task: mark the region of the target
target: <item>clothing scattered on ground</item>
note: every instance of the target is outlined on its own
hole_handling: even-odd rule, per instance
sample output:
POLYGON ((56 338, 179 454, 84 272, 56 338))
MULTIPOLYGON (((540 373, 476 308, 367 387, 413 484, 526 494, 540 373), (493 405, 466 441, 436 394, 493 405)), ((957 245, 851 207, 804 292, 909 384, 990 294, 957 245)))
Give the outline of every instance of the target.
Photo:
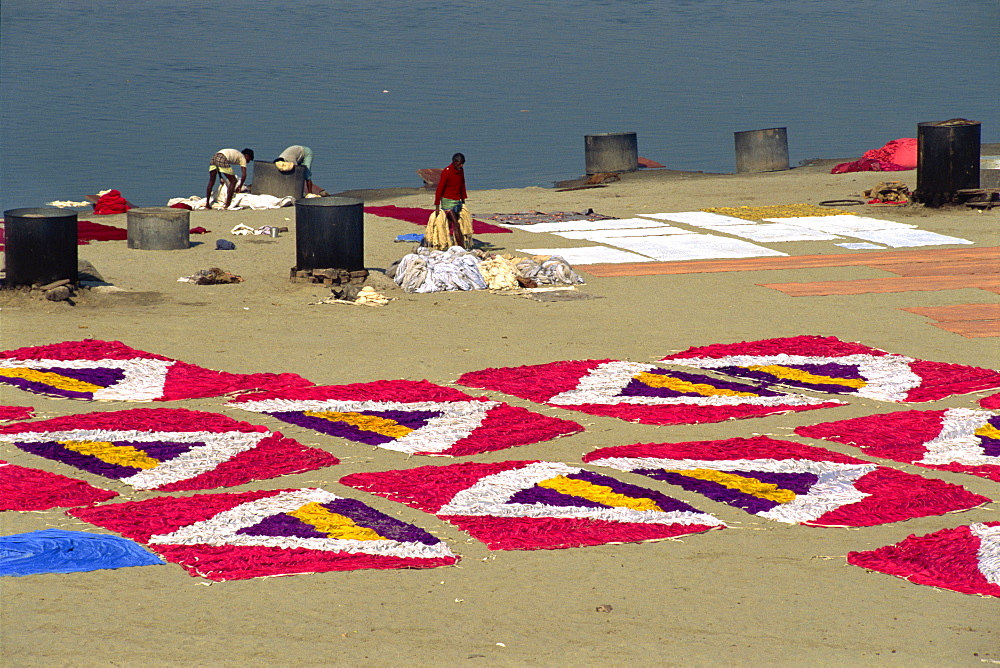
MULTIPOLYGON (((296 199, 290 196, 280 198, 264 194, 236 193, 233 198, 228 210, 239 210, 244 209, 261 210, 281 208, 292 205, 296 199)), ((173 198, 167 201, 167 207, 178 208, 204 209, 206 201, 205 197, 192 196, 185 198, 173 198)), ((222 210, 224 207, 225 191, 220 189, 218 197, 213 201, 212 208, 222 210)))
MULTIPOLYGON (((192 275, 179 278, 177 282, 187 282, 194 283, 198 285, 209 285, 239 283, 245 280, 241 277, 219 268, 211 268, 206 270, 200 270, 192 275)), ((218 240, 221 242, 225 240, 218 240)))
POLYGON ((218 239, 216 243, 216 250, 235 250, 236 248, 235 244, 228 240, 222 239, 218 239))
POLYGON ((411 242, 420 243, 423 239, 424 235, 421 233, 411 233, 398 235, 397 236, 394 241, 397 242, 411 242))
POLYGON ((516 225, 529 225, 544 223, 584 220, 592 221, 613 219, 615 217, 595 213, 591 208, 584 212, 552 212, 548 213, 535 211, 531 211, 515 213, 500 213, 479 216, 483 219, 492 220, 503 224, 516 225))
MULTIPOLYGON (((77 233, 78 245, 88 245, 90 241, 127 240, 127 230, 125 229, 103 224, 93 222, 85 220, 82 220, 77 222, 77 233)), ((2 225, 0 227, 0 250, 3 250, 5 246, 5 233, 2 225)))
POLYGON ((832 174, 867 171, 901 171, 915 169, 917 165, 917 138, 901 138, 890 141, 881 148, 866 151, 859 160, 838 164, 831 169, 832 174))

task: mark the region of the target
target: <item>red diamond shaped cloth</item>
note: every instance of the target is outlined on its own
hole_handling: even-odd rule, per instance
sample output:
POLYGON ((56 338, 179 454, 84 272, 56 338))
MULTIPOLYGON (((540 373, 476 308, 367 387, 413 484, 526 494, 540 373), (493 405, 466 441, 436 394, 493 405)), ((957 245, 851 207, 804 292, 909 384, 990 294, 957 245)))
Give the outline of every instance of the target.
POLYGON ((142 543, 169 561, 180 565, 191 574, 219 581, 304 573, 363 569, 428 568, 455 564, 458 560, 445 543, 422 529, 383 514, 356 500, 339 497, 325 490, 304 488, 196 495, 181 498, 158 497, 141 501, 68 511, 73 516, 142 543))
POLYGON ((84 481, 37 469, 19 466, 0 460, 0 511, 37 511, 60 507, 84 506, 103 501, 118 496, 117 492, 97 488, 84 481))
POLYGON ((633 445, 602 448, 583 457, 585 462, 643 475, 679 486, 770 520, 816 526, 869 526, 926 516, 966 510, 991 501, 960 486, 903 472, 821 448, 761 436, 714 441, 633 445))
POLYGON ((623 483, 613 478, 561 463, 534 461, 508 461, 484 464, 469 462, 444 466, 427 466, 414 469, 352 474, 340 479, 341 483, 429 512, 469 533, 493 550, 552 549, 661 539, 726 527, 722 521, 687 504, 649 489, 623 483))
POLYGON ((581 360, 516 367, 487 369, 464 374, 457 381, 461 385, 498 391, 553 406, 648 424, 697 424, 838 406, 844 403, 838 400, 824 400, 715 378, 707 375, 668 370, 649 364, 610 360, 581 360))
POLYGON ((711 370, 769 385, 775 384, 838 394, 854 394, 858 396, 892 402, 923 402, 1000 386, 1000 373, 993 370, 957 364, 926 361, 890 353, 856 343, 843 342, 834 337, 800 336, 796 337, 696 347, 662 358, 662 362, 711 370))
POLYGON ((922 466, 927 468, 972 474, 1000 482, 1000 415, 989 411, 959 408, 933 411, 904 411, 799 427, 794 432, 802 436, 843 443, 861 448, 868 455, 922 466))
POLYGON ((469 455, 538 442, 582 431, 583 427, 574 422, 547 416, 486 398, 474 398, 460 391, 423 381, 384 380, 368 383, 304 388, 252 394, 236 398, 228 405, 250 411, 265 413, 289 423, 330 435, 411 454, 451 456, 469 455))
POLYGON ((29 392, 63 398, 105 401, 162 401, 219 396, 244 391, 266 388, 309 386, 311 382, 295 374, 237 374, 212 370, 132 348, 120 342, 88 339, 0 352, 0 381, 29 392))
POLYGON ((869 551, 851 552, 847 555, 848 563, 905 579, 911 582, 971 594, 1000 597, 1000 522, 984 522, 942 530, 920 537, 912 535, 899 543, 869 551))
POLYGON ((217 413, 160 408, 91 413, 34 422, 0 426, 0 438, 25 451, 130 485, 137 489, 154 489, 166 491, 196 490, 239 485, 252 481, 312 470, 339 463, 337 458, 322 450, 305 446, 265 427, 238 421, 217 413))

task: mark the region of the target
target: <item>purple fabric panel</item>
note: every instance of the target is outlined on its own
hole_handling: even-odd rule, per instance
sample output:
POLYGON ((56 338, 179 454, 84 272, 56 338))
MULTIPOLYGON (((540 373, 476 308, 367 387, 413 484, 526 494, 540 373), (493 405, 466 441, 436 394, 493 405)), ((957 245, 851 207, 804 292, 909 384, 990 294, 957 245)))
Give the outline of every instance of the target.
MULTIPOLYGON (((289 423, 333 436, 377 446, 397 440, 393 437, 362 429, 349 424, 306 415, 299 411, 269 413, 274 417, 289 423)), ((383 412, 363 411, 361 415, 373 415, 393 420, 412 429, 424 426, 429 419, 441 415, 439 411, 389 411, 383 412)))
POLYGON ((92 392, 81 392, 59 389, 43 383, 19 378, 0 377, 0 382, 12 385, 22 390, 42 395, 62 397, 73 399, 91 400, 93 395, 92 392))
POLYGON ((139 442, 115 441, 114 445, 131 446, 146 453, 148 456, 161 462, 168 461, 203 444, 198 442, 186 443, 164 442, 160 441, 152 442, 139 442))
POLYGON ((567 478, 582 480, 597 485, 610 487, 616 493, 636 499, 649 499, 655 502, 659 508, 665 512, 679 511, 694 512, 700 512, 695 508, 683 502, 651 489, 625 483, 614 478, 583 470, 578 473, 568 474, 567 478))
POLYGON ((374 509, 355 499, 342 498, 322 505, 332 512, 340 514, 353 520, 357 525, 369 528, 386 538, 402 542, 414 542, 429 545, 434 545, 440 542, 438 538, 418 527, 393 518, 374 509))
POLYGON ((240 529, 235 533, 256 536, 265 536, 311 538, 328 538, 327 534, 320 532, 310 525, 296 518, 284 513, 268 516, 256 525, 240 529))
POLYGON ((777 502, 753 496, 725 487, 714 482, 696 479, 660 469, 650 469, 648 470, 634 470, 633 473, 637 473, 678 486, 690 491, 694 491, 703 495, 710 499, 743 509, 754 514, 768 511, 781 504, 777 502))
MULTIPOLYGON (((762 396, 776 396, 780 393, 745 384, 722 380, 705 375, 678 371, 651 370, 647 373, 666 376, 693 383, 710 385, 717 388, 740 392, 750 392, 762 396)), ((633 379, 621 392, 621 396, 635 396, 662 397, 666 398, 684 396, 700 397, 705 395, 697 392, 683 392, 665 388, 654 388, 637 379, 633 379)))
MULTIPOLYGON (((739 377, 749 378, 767 383, 812 389, 825 392, 839 394, 856 393, 858 389, 836 384, 812 383, 786 379, 780 379, 770 373, 735 366, 731 367, 721 367, 716 371, 739 377)), ((798 369, 816 375, 856 380, 863 380, 855 366, 831 363, 820 365, 780 365, 789 368, 798 369)))
POLYGON ((740 471, 721 471, 721 472, 748 478, 752 478, 761 482, 773 484, 782 489, 790 490, 798 495, 808 494, 813 485, 817 483, 819 478, 816 474, 808 473, 782 472, 740 471))
MULTIPOLYGON (((987 456, 1000 457, 1000 440, 982 436, 978 437, 981 446, 987 456)), ((993 426, 995 428, 1000 429, 1000 416, 993 416, 987 421, 989 425, 993 426)))
POLYGON ((51 367, 43 370, 55 373, 77 380, 90 383, 104 387, 108 387, 117 383, 123 379, 125 374, 122 369, 114 368, 67 368, 51 367))
POLYGON ((14 445, 27 452, 72 466, 91 473, 114 479, 126 478, 141 472, 140 468, 112 464, 102 461, 93 456, 67 450, 64 446, 56 442, 34 443, 25 443, 15 442, 14 445))
POLYGON ((578 497, 562 493, 555 490, 536 485, 519 491, 510 498, 510 503, 533 504, 538 504, 554 506, 600 508, 606 508, 610 506, 578 497))

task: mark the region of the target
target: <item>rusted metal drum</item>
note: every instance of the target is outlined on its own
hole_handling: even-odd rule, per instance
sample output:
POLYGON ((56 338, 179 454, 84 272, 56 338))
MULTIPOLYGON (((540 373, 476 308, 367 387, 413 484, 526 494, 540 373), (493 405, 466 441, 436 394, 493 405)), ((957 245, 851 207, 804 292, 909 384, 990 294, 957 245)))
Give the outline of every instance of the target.
POLYGON ((605 133, 585 136, 585 153, 586 175, 601 173, 636 171, 638 167, 637 136, 635 132, 619 132, 617 133, 605 133))
POLYGON ((298 165, 289 173, 282 173, 272 162, 262 161, 253 161, 253 172, 251 186, 251 195, 265 194, 280 198, 285 197, 301 198, 305 194, 305 166, 298 165))
POLYGON ((131 249, 148 250, 171 250, 186 249, 190 248, 189 231, 190 210, 166 207, 131 208, 127 213, 127 247, 131 249))
POLYGON ((739 132, 734 133, 736 161, 736 169, 737 173, 750 172, 765 172, 785 170, 789 169, 789 159, 787 135, 787 129, 783 127, 739 132))

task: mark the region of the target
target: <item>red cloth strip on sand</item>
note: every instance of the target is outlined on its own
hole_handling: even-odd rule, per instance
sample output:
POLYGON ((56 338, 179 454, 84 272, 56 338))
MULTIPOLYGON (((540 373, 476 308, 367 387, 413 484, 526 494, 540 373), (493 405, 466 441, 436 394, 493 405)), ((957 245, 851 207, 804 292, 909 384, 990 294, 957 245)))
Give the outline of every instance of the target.
MULTIPOLYGON (((420 225, 426 226, 429 217, 433 210, 413 207, 400 207, 392 205, 365 207, 364 212, 368 214, 396 219, 420 225)), ((473 220, 473 234, 499 233, 509 233, 510 230, 478 220, 473 220)))

